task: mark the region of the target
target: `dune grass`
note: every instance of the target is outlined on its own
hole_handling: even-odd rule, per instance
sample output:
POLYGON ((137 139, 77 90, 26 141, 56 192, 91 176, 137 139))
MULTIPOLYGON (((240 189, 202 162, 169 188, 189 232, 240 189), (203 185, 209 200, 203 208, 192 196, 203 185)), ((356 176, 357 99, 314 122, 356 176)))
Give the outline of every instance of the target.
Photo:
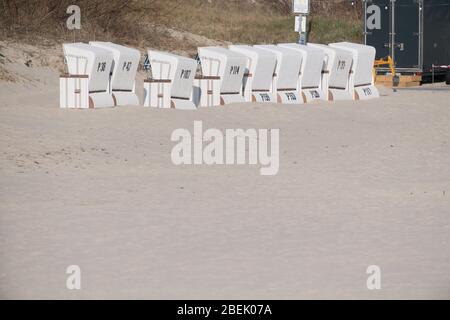
MULTIPOLYGON (((254 44, 288 42, 297 41, 298 35, 294 30, 294 17, 285 5, 291 1, 247 0, 118 0, 78 1, 82 12, 82 30, 75 32, 68 31, 65 27, 67 16, 65 11, 71 0, 12 0, 0 2, 0 24, 3 32, 0 37, 24 39, 28 42, 53 40, 58 42, 67 41, 87 41, 97 39, 108 40, 141 47, 151 47, 166 50, 181 50, 192 54, 201 43, 190 41, 183 36, 175 38, 170 36, 166 29, 176 30, 202 36, 209 39, 234 43, 254 44)), ((362 26, 356 10, 349 10, 341 0, 332 0, 325 2, 316 1, 315 10, 309 20, 310 32, 309 41, 324 43, 344 40, 358 42, 362 40, 362 26)))
MULTIPOLYGON (((202 35, 208 38, 236 43, 247 43, 251 44, 262 43, 290 42, 298 40, 298 35, 294 30, 294 16, 279 10, 275 7, 269 5, 234 2, 216 2, 210 3, 203 0, 195 0, 181 3, 174 0, 161 0, 168 4, 164 8, 159 23, 175 28, 202 35)), ((342 19, 338 14, 334 17, 315 14, 310 17, 310 40, 316 42, 328 42, 344 40, 359 42, 362 38, 362 23, 357 19, 342 19)))

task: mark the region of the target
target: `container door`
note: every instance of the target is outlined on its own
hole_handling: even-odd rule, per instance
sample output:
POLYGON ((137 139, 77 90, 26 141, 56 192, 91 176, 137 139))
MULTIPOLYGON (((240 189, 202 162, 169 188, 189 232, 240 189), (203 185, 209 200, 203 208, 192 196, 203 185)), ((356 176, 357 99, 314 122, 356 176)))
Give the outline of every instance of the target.
POLYGON ((422 1, 414 0, 396 0, 393 7, 394 17, 394 21, 393 54, 393 58, 397 68, 402 69, 414 69, 418 70, 421 68, 420 57, 421 19, 422 1))
POLYGON ((367 0, 365 3, 365 43, 376 48, 376 58, 380 59, 391 55, 390 48, 390 31, 391 19, 390 0, 367 0))
POLYGON ((424 2, 423 11, 423 60, 423 64, 424 72, 432 72, 432 65, 450 65, 450 0, 428 0, 424 2))

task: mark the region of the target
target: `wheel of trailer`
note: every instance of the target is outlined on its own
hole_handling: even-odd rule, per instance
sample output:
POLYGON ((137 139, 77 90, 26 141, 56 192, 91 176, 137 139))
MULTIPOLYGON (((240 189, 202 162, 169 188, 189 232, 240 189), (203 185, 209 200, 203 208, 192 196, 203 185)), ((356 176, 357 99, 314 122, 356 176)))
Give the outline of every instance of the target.
POLYGON ((448 69, 446 73, 446 84, 449 85, 450 85, 450 69, 448 69))

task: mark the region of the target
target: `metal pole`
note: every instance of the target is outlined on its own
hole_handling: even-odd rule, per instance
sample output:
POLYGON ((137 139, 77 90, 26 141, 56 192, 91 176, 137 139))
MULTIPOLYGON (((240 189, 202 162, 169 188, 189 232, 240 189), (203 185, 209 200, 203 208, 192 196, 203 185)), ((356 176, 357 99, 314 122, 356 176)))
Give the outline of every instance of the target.
POLYGON ((391 57, 394 62, 396 61, 395 53, 396 45, 396 38, 395 19, 395 4, 396 0, 391 0, 391 26, 390 24, 391 34, 391 57))
POLYGON ((300 19, 299 34, 299 44, 304 45, 308 44, 307 43, 307 16, 305 15, 300 15, 300 19))
POLYGON ((306 42, 306 34, 304 33, 300 33, 299 40, 299 44, 304 45, 308 44, 306 42))
POLYGON ((432 67, 432 91, 434 94, 434 69, 435 67, 433 62, 432 67))

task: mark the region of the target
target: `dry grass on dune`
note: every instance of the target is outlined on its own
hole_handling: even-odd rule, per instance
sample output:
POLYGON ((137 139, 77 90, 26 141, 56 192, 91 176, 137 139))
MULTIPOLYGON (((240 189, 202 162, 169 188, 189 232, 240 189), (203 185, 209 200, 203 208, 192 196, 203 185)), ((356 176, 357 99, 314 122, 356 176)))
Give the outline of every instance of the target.
MULTIPOLYGON (((188 2, 184 1, 168 0, 157 0, 157 4, 162 1, 168 5, 161 6, 161 16, 156 20, 158 24, 195 33, 211 39, 222 40, 235 43, 247 43, 251 44, 260 43, 289 42, 297 40, 298 36, 294 30, 294 19, 287 4, 289 0, 267 1, 221 1, 193 0, 188 2)), ((349 2, 335 1, 328 1, 324 2, 318 1, 313 8, 313 14, 310 18, 310 41, 321 42, 347 40, 359 42, 362 38, 362 26, 360 16, 360 7, 352 7, 349 2)))
POLYGON ((4 37, 14 37, 31 41, 37 37, 57 40, 62 39, 72 40, 74 36, 79 40, 99 38, 120 39, 128 39, 135 43, 143 39, 150 40, 155 33, 145 32, 146 22, 158 13, 158 8, 155 0, 98 0, 94 1, 84 0, 79 0, 75 3, 81 8, 81 14, 82 30, 74 33, 66 28, 66 21, 69 16, 66 12, 67 7, 75 1, 67 0, 2 0, 0 4, 0 23, 4 37))
MULTIPOLYGON (((193 51, 199 43, 193 43, 189 37, 180 36, 174 37, 171 30, 196 34, 213 40, 237 43, 266 43, 292 41, 297 40, 297 35, 293 30, 293 17, 290 11, 290 0, 232 0, 228 1, 210 0, 101 0, 94 1, 80 0, 76 2, 82 10, 82 30, 74 33, 65 27, 67 17, 66 8, 74 2, 70 0, 1 0, 0 5, 0 26, 2 30, 0 37, 25 39, 31 41, 43 38, 70 41, 74 39, 82 41, 96 39, 118 41, 132 45, 140 45, 169 50, 173 49, 193 51)), ((360 8, 351 7, 348 1, 337 0, 333 1, 325 1, 315 0, 313 4, 313 14, 310 19, 311 41, 322 42, 345 39, 359 42, 361 34, 360 8)))
MULTIPOLYGON (((149 47, 186 55, 194 56, 199 46, 222 45, 229 43, 246 43, 251 44, 264 43, 293 42, 299 38, 294 29, 294 19, 290 8, 291 0, 106 0, 79 0, 74 3, 80 5, 82 30, 69 31, 66 26, 67 15, 66 8, 75 2, 71 0, 0 0, 0 44, 0 75, 0 79, 11 82, 18 77, 8 67, 8 63, 15 62, 21 65, 29 59, 35 61, 34 65, 45 66, 58 64, 54 60, 55 50, 62 42, 100 40, 117 42, 144 50, 149 47), (39 52, 44 62, 38 64, 28 50, 39 52), (4 48, 16 48, 17 54, 12 54, 4 48), (31 50, 28 45, 35 47, 31 50)), ((360 41, 362 28, 359 16, 361 8, 351 7, 348 1, 339 0, 331 1, 314 0, 310 20, 310 41, 324 43, 341 40, 360 41)))

